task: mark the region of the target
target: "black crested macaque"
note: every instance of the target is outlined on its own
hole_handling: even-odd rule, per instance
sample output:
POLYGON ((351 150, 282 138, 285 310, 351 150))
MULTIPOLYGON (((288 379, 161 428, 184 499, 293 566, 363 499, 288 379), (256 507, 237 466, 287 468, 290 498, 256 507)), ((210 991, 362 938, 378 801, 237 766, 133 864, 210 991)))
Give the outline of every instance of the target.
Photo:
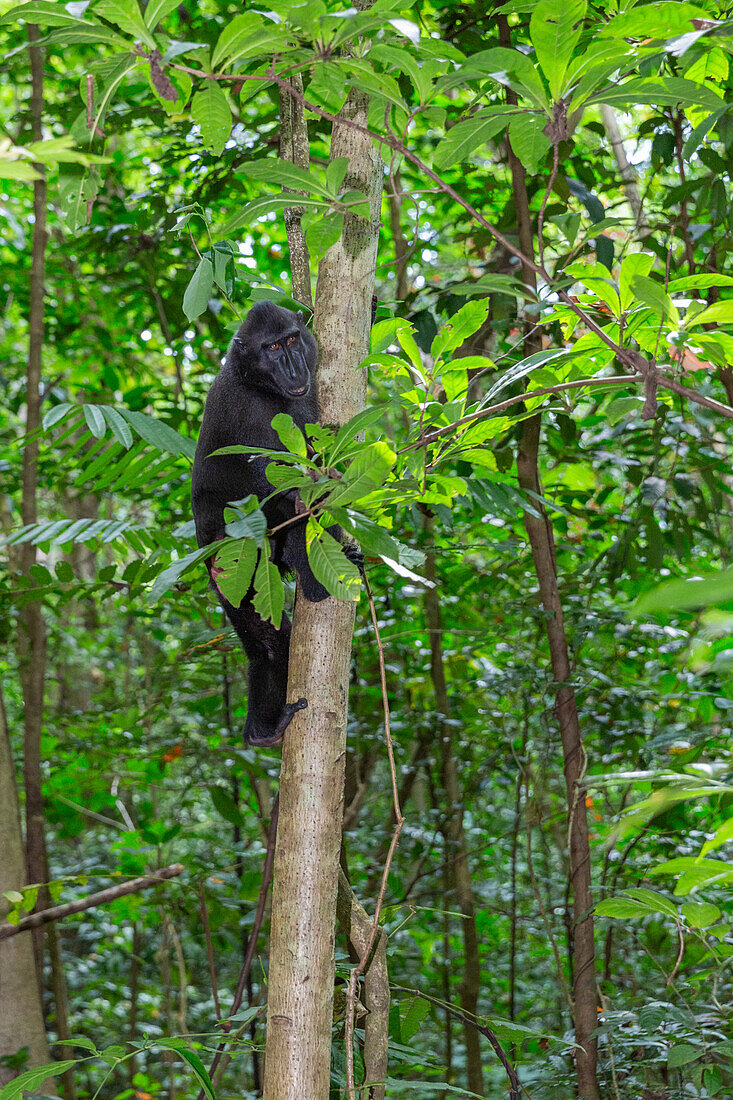
MULTIPOLYGON (((214 451, 226 446, 239 445, 282 450, 283 446, 270 421, 278 413, 288 413, 300 428, 319 419, 315 376, 318 358, 316 341, 304 325, 301 315, 263 300, 254 305, 232 341, 224 363, 208 393, 194 460, 192 479, 192 503, 198 546, 210 545, 225 536, 224 506, 253 494, 261 501, 275 491, 265 473, 270 458, 240 454, 209 457, 214 451)), ((308 705, 306 699, 286 702, 291 623, 284 613, 280 629, 260 617, 253 607, 251 588, 238 608, 227 601, 216 588, 219 599, 246 652, 249 662, 248 712, 243 731, 244 742, 255 745, 278 744, 295 712, 308 705)), ((313 603, 325 599, 329 592, 314 576, 306 557, 305 520, 283 529, 270 539, 271 559, 283 573, 295 571, 299 576, 304 597, 313 603)), ((269 528, 274 528, 296 515, 297 492, 282 491, 262 506, 269 528)), ((211 578, 213 558, 206 562, 211 578)))

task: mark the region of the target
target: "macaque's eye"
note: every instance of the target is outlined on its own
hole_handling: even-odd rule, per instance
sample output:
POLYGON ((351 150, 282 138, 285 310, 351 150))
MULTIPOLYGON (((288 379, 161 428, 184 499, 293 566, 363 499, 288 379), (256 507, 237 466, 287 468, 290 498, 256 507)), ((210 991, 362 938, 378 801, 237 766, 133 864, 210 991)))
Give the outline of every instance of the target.
POLYGON ((269 345, 269 350, 276 350, 280 348, 280 343, 276 342, 269 345))
POLYGON ((297 338, 297 336, 293 335, 288 338, 287 342, 288 346, 296 342, 297 338))

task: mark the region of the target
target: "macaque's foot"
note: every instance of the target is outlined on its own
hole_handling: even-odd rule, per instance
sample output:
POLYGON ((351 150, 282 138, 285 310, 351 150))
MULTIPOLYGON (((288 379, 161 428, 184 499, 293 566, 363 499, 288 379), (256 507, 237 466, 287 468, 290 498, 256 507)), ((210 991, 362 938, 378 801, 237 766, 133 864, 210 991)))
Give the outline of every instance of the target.
POLYGON ((243 732, 243 739, 246 745, 251 745, 255 747, 267 747, 276 745, 282 742, 284 734, 295 713, 307 707, 307 700, 302 697, 293 703, 286 703, 284 707, 280 718, 274 730, 269 729, 251 719, 248 713, 243 732))
POLYGON ((344 545, 344 552, 347 559, 357 566, 361 575, 364 576, 364 555, 357 543, 351 543, 344 545))

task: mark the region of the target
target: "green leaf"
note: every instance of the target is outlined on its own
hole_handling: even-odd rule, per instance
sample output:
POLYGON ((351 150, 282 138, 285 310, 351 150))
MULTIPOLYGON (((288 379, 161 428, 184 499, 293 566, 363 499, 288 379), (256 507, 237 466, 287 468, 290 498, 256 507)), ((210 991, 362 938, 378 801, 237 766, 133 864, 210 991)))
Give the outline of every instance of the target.
POLYGON ((65 418, 69 411, 73 409, 76 412, 78 412, 78 406, 67 403, 62 403, 53 407, 44 415, 42 423, 43 430, 47 431, 52 427, 65 418))
POLYGON ((69 1059, 52 1062, 27 1071, 16 1077, 0 1090, 0 1100, 21 1100, 25 1092, 33 1093, 41 1088, 47 1078, 60 1076, 68 1070, 78 1064, 79 1059, 69 1059))
POLYGON ((619 898, 612 898, 600 902, 595 908, 596 916, 624 919, 635 918, 649 915, 652 910, 646 905, 633 899, 619 898))
POLYGON ((644 78, 632 78, 622 83, 607 87, 587 99, 588 104, 595 102, 616 106, 636 106, 647 104, 658 106, 683 104, 687 106, 697 104, 714 109, 721 107, 721 99, 712 89, 683 78, 670 77, 663 80, 651 80, 644 78))
MULTIPOLYGON (((227 522, 225 529, 228 537, 253 539, 260 548, 263 544, 267 528, 267 520, 262 510, 256 510, 243 517, 227 522)), ((225 518, 228 511, 225 510, 225 518)))
POLYGON ((144 11, 144 18, 145 24, 151 31, 179 6, 179 0, 149 0, 144 11))
POLYGON ((188 320, 192 321, 206 310, 213 286, 214 278, 214 268, 210 259, 203 257, 199 262, 185 291, 182 305, 183 311, 188 320))
POLYGON ((262 618, 271 621, 276 628, 280 627, 284 605, 284 586, 278 568, 269 559, 269 540, 266 539, 260 557, 255 576, 255 595, 253 601, 254 608, 262 618))
POLYGON ((526 113, 512 118, 509 127, 509 136, 513 150, 529 174, 533 174, 537 172, 551 145, 550 138, 543 132, 548 120, 546 115, 537 113, 526 113))
POLYGON ((435 362, 459 348, 469 336, 477 332, 485 321, 488 314, 489 304, 488 300, 471 301, 459 309, 441 328, 434 339, 431 346, 431 355, 435 362))
POLYGON ((259 12, 246 12, 231 19, 219 38, 212 54, 212 69, 220 69, 223 62, 227 62, 229 70, 234 62, 246 56, 262 56, 284 45, 285 28, 277 29, 275 24, 265 23, 259 12))
POLYGON ((667 318, 672 326, 679 327, 679 314, 670 296, 665 290, 662 284, 648 277, 641 275, 636 275, 631 282, 632 290, 637 299, 654 310, 659 316, 667 318))
POLYGON ((365 431, 368 427, 382 419, 386 411, 386 406, 374 406, 363 410, 356 414, 345 424, 339 430, 335 438, 332 450, 329 452, 326 465, 333 466, 338 458, 348 449, 347 444, 351 443, 360 433, 365 431))
POLYGON ((101 411, 115 438, 122 446, 128 449, 132 446, 133 440, 132 434, 128 425, 120 414, 115 408, 105 405, 101 405, 97 407, 101 411))
POLYGON ((119 50, 130 50, 131 46, 130 40, 123 37, 109 28, 100 24, 86 23, 77 20, 75 26, 56 31, 49 35, 47 41, 51 43, 72 44, 94 44, 105 43, 119 50))
POLYGON ((211 556, 212 549, 210 546, 201 548, 173 562, 165 569, 157 575, 148 595, 148 601, 151 606, 157 603, 163 594, 168 591, 191 566, 205 558, 211 556))
POLYGON ((249 537, 241 540, 227 543, 218 550, 214 563, 215 567, 224 571, 215 577, 215 584, 223 596, 236 608, 240 606, 250 587, 254 573, 258 552, 257 544, 249 537))
POLYGON ((677 906, 663 895, 647 888, 629 888, 624 892, 636 900, 645 904, 651 909, 657 912, 676 918, 678 914, 677 910, 677 906))
POLYGON ((409 1004, 407 1010, 404 1014, 401 1023, 401 1037, 403 1042, 409 1044, 410 1041, 419 1030, 423 1022, 429 1014, 431 1009, 430 1003, 422 997, 415 997, 409 1004))
POLYGON ((706 323, 733 324, 733 299, 729 299, 716 302, 712 305, 686 322, 686 327, 689 328, 697 327, 706 323))
POLYGON ((703 1056, 704 1050, 686 1043, 677 1043, 669 1051, 667 1064, 669 1069, 675 1069, 695 1061, 703 1056))
MULTIPOLYGON (((217 231, 216 236, 224 238, 230 236, 239 229, 270 213, 280 211, 294 205, 294 200, 292 194, 275 194, 262 197, 246 204, 228 219, 224 223, 217 231)), ((330 206, 330 202, 324 199, 307 196, 298 196, 297 205, 303 208, 327 211, 330 206)))
POLYGON ((384 483, 391 471, 396 458, 395 452, 386 442, 378 441, 366 445, 360 454, 356 456, 347 469, 340 486, 336 488, 328 499, 326 507, 339 506, 356 501, 365 496, 384 483))
MULTIPOLYGON (((449 129, 445 138, 438 144, 433 157, 434 167, 440 171, 458 164, 467 159, 472 152, 485 144, 505 128, 509 119, 506 112, 493 111, 489 113, 482 112, 456 124, 449 129)), ((512 111, 509 117, 516 113, 512 111)))
POLYGON ((165 423, 141 412, 120 408, 119 412, 144 440, 160 450, 175 456, 184 456, 192 460, 194 456, 196 444, 194 440, 183 436, 165 423))
POLYGON ((93 405, 84 404, 83 409, 84 414, 88 427, 94 437, 99 439, 103 438, 106 433, 107 427, 105 419, 100 409, 93 405))
POLYGON ((554 0, 540 0, 532 14, 530 22, 530 37, 536 52, 537 59, 548 82, 553 101, 557 101, 564 90, 563 83, 567 68, 580 37, 587 6, 585 0, 563 0, 562 4, 554 0))
POLYGON ((620 306, 622 311, 626 311, 633 305, 635 296, 632 284, 637 276, 648 276, 654 262, 654 257, 647 253, 635 253, 626 257, 621 264, 619 279, 620 306))
POLYGON ((208 788, 211 796, 213 805, 217 811, 225 820, 234 825, 241 825, 244 819, 240 810, 231 794, 223 787, 216 785, 212 785, 208 788))
POLYGON ((217 1100, 209 1074, 199 1056, 187 1046, 185 1040, 172 1038, 170 1039, 156 1039, 155 1042, 158 1047, 175 1051, 187 1062, 193 1071, 196 1078, 209 1100, 217 1100))
POLYGON ((12 8, 0 17, 0 25, 12 23, 17 23, 20 19, 25 23, 33 23, 43 26, 62 26, 75 25, 80 22, 79 18, 69 13, 63 3, 55 3, 50 0, 32 0, 27 4, 23 4, 12 8))
POLYGON ((306 240, 311 256, 315 260, 321 259, 325 254, 341 237, 343 228, 344 216, 343 211, 334 211, 309 223, 306 230, 306 240))
POLYGON ((199 126, 204 147, 215 156, 219 156, 231 134, 232 121, 230 108, 226 96, 219 83, 214 80, 207 80, 203 88, 194 95, 191 104, 191 116, 199 126))
POLYGON ((710 852, 733 840, 733 817, 731 817, 718 828, 711 839, 702 846, 700 854, 704 856, 710 852))
POLYGON ((651 613, 687 610, 726 603, 733 600, 733 567, 701 579, 676 580, 662 584, 639 598, 630 611, 632 618, 651 613))
POLYGON ((702 903, 686 902, 681 905, 680 910, 685 919, 690 926, 698 928, 705 928, 715 924, 719 920, 722 915, 721 910, 715 905, 711 903, 702 903))
POLYGON ((305 438, 301 430, 294 422, 291 415, 284 413, 277 413, 272 419, 271 424, 287 452, 302 457, 307 457, 307 448, 305 438))
POLYGON ((100 16, 114 24, 137 40, 141 40, 151 47, 155 47, 154 39, 150 35, 142 17, 136 0, 96 0, 93 10, 94 16, 100 16))
POLYGON ((308 193, 315 193, 325 198, 336 198, 325 185, 311 172, 295 165, 288 161, 275 158, 267 158, 262 160, 246 162, 237 167, 237 174, 296 191, 304 191, 308 193))
POLYGON ((358 600, 361 584, 358 567, 345 555, 342 545, 312 517, 308 521, 306 532, 306 541, 309 563, 314 575, 328 590, 332 595, 346 602, 358 600))

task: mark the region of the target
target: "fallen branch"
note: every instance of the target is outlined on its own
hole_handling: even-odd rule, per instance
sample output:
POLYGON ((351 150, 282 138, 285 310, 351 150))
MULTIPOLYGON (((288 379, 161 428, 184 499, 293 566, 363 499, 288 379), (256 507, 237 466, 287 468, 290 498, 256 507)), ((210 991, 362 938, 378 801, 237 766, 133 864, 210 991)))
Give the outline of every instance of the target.
POLYGON ((16 925, 6 924, 0 925, 0 940, 7 939, 29 929, 35 928, 85 910, 106 904, 120 897, 145 890, 181 874, 184 869, 183 864, 176 864, 163 868, 150 876, 143 876, 109 888, 75 901, 47 908, 33 913, 20 919, 16 925))

